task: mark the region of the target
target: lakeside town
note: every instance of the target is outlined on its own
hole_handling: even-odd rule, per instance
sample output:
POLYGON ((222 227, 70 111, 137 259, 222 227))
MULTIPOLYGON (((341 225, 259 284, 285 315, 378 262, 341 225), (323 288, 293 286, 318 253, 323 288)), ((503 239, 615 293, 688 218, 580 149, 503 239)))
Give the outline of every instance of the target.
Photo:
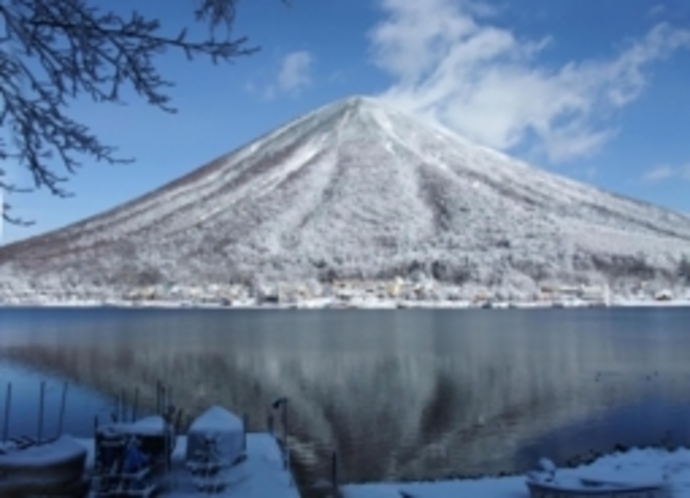
POLYGON ((612 290, 608 284, 594 285, 543 285, 526 291, 504 290, 490 290, 477 285, 453 286, 433 280, 413 281, 397 278, 389 281, 367 281, 347 280, 325 283, 316 281, 267 283, 247 286, 237 284, 197 286, 166 285, 146 286, 126 290, 46 288, 38 289, 28 286, 18 290, 0 282, 0 304, 5 306, 48 305, 196 307, 242 308, 249 307, 327 308, 403 308, 408 307, 489 308, 540 307, 593 307, 651 305, 669 305, 690 306, 690 288, 670 289, 641 284, 625 292, 612 290))

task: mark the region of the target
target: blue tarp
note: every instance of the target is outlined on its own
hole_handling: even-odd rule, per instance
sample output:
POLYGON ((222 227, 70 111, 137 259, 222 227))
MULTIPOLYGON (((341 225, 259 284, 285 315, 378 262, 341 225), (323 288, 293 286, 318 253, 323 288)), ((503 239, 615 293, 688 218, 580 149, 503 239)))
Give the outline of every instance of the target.
POLYGON ((148 456, 142 452, 138 444, 134 439, 128 443, 125 451, 124 466, 124 473, 133 473, 138 471, 144 467, 148 462, 148 456))

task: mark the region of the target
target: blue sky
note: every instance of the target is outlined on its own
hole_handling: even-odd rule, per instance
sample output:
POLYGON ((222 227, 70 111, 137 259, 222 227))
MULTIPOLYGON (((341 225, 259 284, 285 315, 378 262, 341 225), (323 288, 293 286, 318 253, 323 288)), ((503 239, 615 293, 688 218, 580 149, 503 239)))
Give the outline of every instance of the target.
MULTIPOLYGON (((624 2, 620 0, 498 1, 454 0, 296 0, 287 8, 279 0, 241 1, 235 33, 246 36, 263 51, 229 65, 214 66, 208 61, 187 62, 183 56, 172 53, 158 59, 162 74, 177 83, 170 93, 179 112, 171 116, 152 108, 128 93, 126 106, 96 105, 84 100, 73 103, 71 114, 94 128, 107 143, 118 145, 123 156, 137 158, 131 165, 88 164, 68 183, 75 197, 56 200, 44 192, 10 197, 16 213, 37 221, 31 228, 5 226, 4 241, 10 242, 63 226, 110 208, 160 186, 292 119, 328 102, 354 94, 377 95, 406 110, 435 121, 467 137, 524 159, 535 165, 619 193, 690 213, 690 5, 686 0, 624 2)), ((149 2, 144 12, 160 18, 165 28, 173 31, 190 22, 193 2, 149 2)), ((117 7, 126 10, 141 2, 125 0, 117 7)), ((21 170, 10 165, 10 175, 22 179, 21 170)))

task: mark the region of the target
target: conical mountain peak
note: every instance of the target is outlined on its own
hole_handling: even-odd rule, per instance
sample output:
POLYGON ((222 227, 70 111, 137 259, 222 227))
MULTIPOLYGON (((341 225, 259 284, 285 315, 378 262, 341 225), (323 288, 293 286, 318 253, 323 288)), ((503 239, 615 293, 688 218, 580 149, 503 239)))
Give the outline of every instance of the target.
POLYGON ((329 278, 387 279, 423 270, 430 277, 458 285, 509 288, 530 293, 542 281, 556 278, 564 282, 603 281, 626 272, 624 266, 645 253, 644 266, 659 275, 671 275, 690 245, 690 218, 651 205, 617 196, 530 166, 440 130, 395 109, 376 98, 355 95, 320 108, 146 196, 70 227, 0 249, 0 274, 8 260, 21 275, 50 275, 55 282, 76 277, 126 287, 155 283, 198 285, 257 278, 280 281, 329 278))

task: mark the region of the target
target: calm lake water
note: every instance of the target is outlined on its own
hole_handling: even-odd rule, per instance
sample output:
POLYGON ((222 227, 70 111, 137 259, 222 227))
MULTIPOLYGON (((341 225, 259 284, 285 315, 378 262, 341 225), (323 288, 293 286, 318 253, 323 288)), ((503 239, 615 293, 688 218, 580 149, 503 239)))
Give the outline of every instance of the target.
POLYGON ((157 378, 171 386, 173 401, 193 414, 219 403, 249 417, 251 429, 264 429, 268 404, 278 396, 288 396, 293 463, 303 485, 328 475, 328 456, 334 449, 340 454, 342 480, 355 481, 438 478, 504 472, 521 472, 533 467, 538 457, 548 455, 560 464, 593 451, 606 452, 618 445, 690 444, 690 309, 494 310, 282 311, 63 309, 0 309, 0 386, 11 380, 15 389, 10 422, 11 432, 36 434, 39 381, 49 380, 46 433, 55 432, 62 377, 74 381, 68 396, 66 430, 80 436, 91 436, 94 414, 112 410, 114 396, 125 388, 130 396, 137 385, 144 401, 151 407, 157 378))

